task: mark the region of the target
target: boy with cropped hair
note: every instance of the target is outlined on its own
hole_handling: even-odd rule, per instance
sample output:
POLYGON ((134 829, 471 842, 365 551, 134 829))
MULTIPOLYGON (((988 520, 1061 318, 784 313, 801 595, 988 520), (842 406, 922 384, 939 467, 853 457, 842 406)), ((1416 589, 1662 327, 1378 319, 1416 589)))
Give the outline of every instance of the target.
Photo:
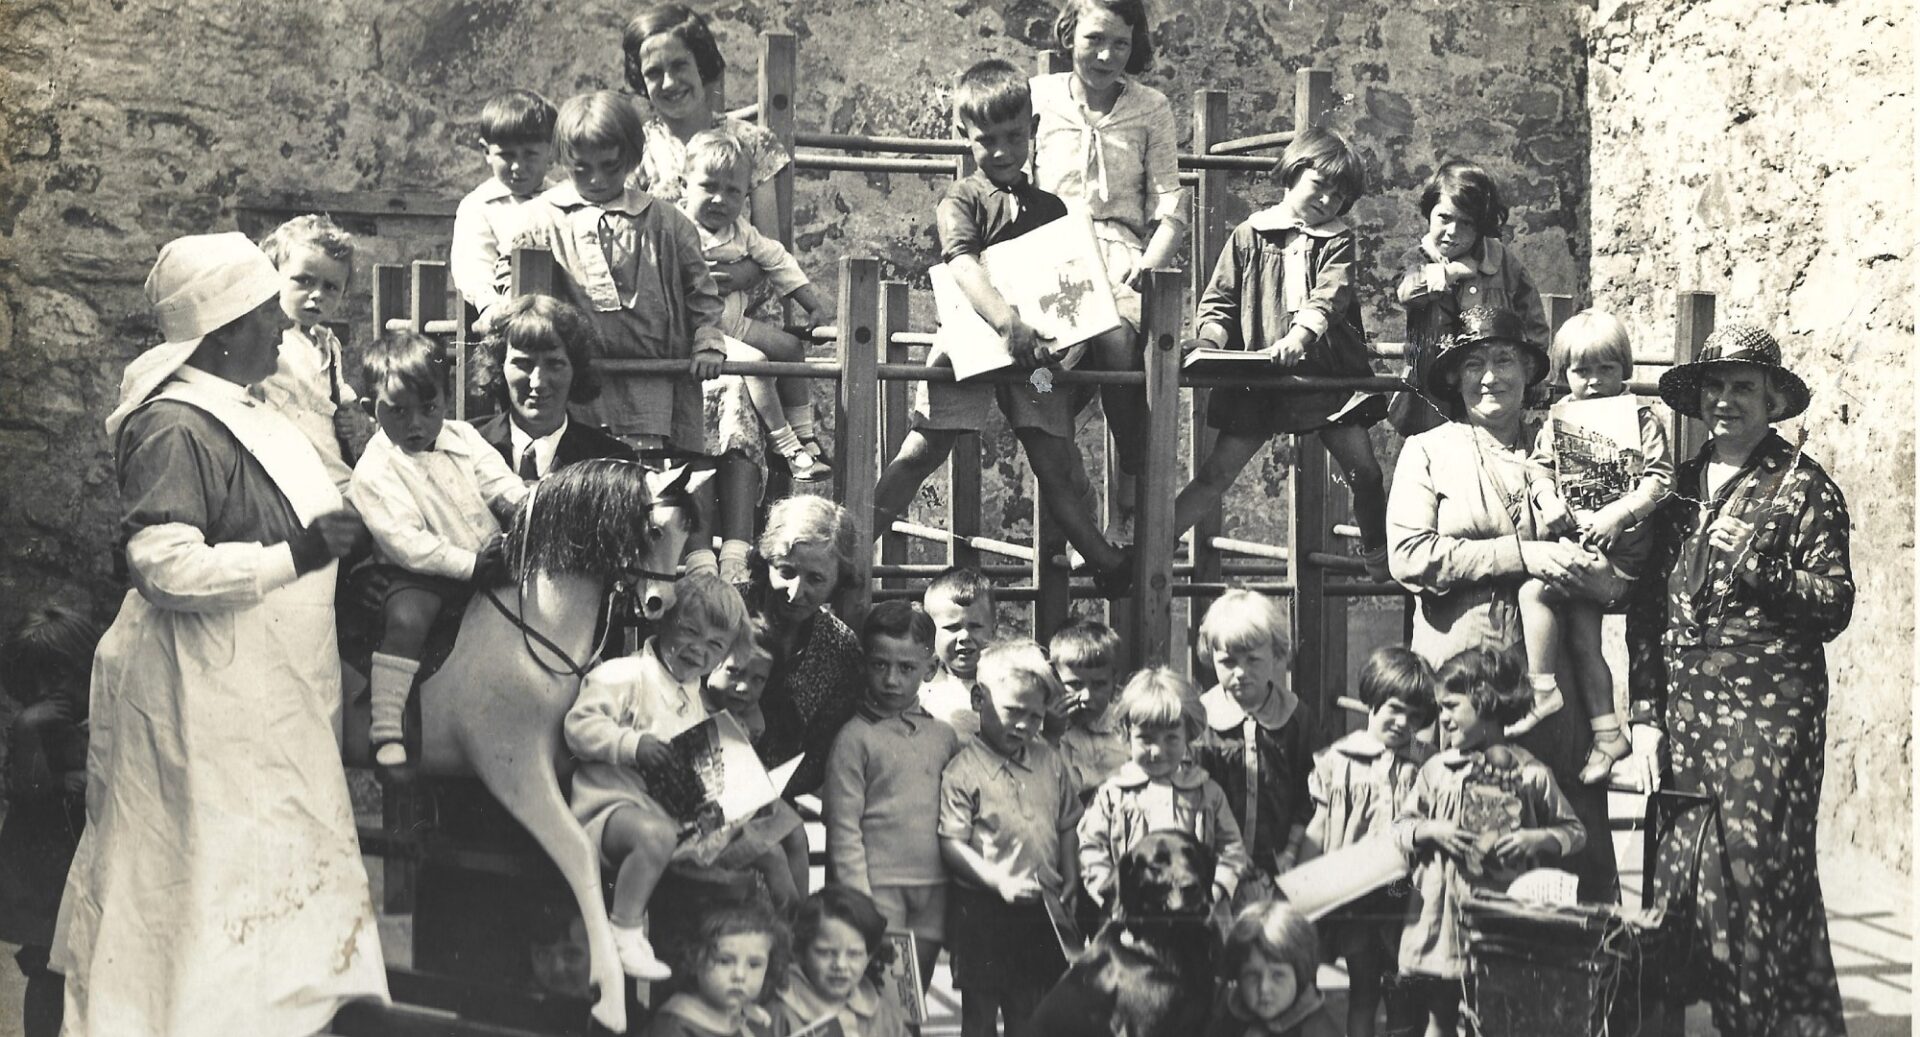
POLYGON ((1120 644, 1117 634, 1103 622, 1080 618, 1054 633, 1048 644, 1048 657, 1063 689, 1064 728, 1055 745, 1083 802, 1130 757, 1125 733, 1113 717, 1111 708, 1118 679, 1120 644))
POLYGON ((979 733, 979 718, 972 705, 979 655, 994 639, 996 622, 992 585, 978 569, 952 566, 934 578, 923 593, 923 608, 935 626, 933 647, 936 667, 919 690, 919 702, 931 715, 951 726, 964 744, 979 733))
MULTIPOLYGON (((1036 122, 1027 76, 997 58, 975 64, 962 75, 953 94, 955 131, 968 143, 977 171, 950 186, 938 204, 936 223, 943 260, 974 310, 1006 343, 1009 351, 1022 368, 1042 367, 1048 345, 993 287, 980 256, 989 246, 1014 239, 1066 215, 1065 202, 1032 184, 1025 171, 1036 122)), ((988 402, 996 397, 1041 484, 1067 490, 1045 495, 1047 506, 1074 548, 1088 561, 1104 594, 1123 596, 1131 571, 1126 554, 1105 539, 1087 503, 1088 479, 1073 440, 1076 394, 1027 384, 999 386, 930 381, 908 436, 875 485, 875 530, 886 531, 905 511, 921 484, 943 464, 961 434, 978 431, 986 424, 988 402)), ((929 366, 952 366, 945 356, 930 356, 929 366)))
POLYGON ((871 896, 893 930, 915 933, 923 983, 930 980, 934 961, 945 938, 946 870, 941 858, 937 826, 942 771, 961 746, 952 728, 927 712, 917 700, 921 681, 934 665, 935 623, 917 604, 898 600, 879 603, 868 612, 860 636, 867 663, 867 693, 855 716, 839 731, 830 753, 822 792, 831 880, 871 896))
POLYGON ((938 831, 943 858, 951 875, 947 928, 952 952, 954 985, 961 993, 962 1037, 991 1037, 1003 1016, 1009 1033, 1029 1019, 1066 967, 1044 899, 1062 897, 1077 886, 1079 805, 1061 761, 1041 736, 1048 701, 1061 697, 1057 681, 1040 646, 1025 640, 994 645, 981 654, 973 693, 979 736, 964 746, 943 771, 938 831))
POLYGON ((490 327, 498 306, 506 300, 496 283, 500 262, 517 235, 523 219, 521 207, 543 191, 552 153, 556 110, 544 97, 530 90, 511 89, 490 97, 480 111, 478 134, 491 176, 462 199, 456 210, 449 268, 456 290, 480 313, 475 326, 482 334, 490 327))
POLYGON ((282 311, 293 323, 283 334, 276 372, 254 386, 255 395, 284 414, 315 447, 330 478, 343 493, 351 479, 353 465, 372 433, 356 405, 359 398, 345 376, 341 343, 327 323, 339 320, 346 310, 346 290, 351 278, 354 256, 353 237, 324 214, 306 214, 289 219, 270 232, 259 245, 285 279, 280 298, 282 311))

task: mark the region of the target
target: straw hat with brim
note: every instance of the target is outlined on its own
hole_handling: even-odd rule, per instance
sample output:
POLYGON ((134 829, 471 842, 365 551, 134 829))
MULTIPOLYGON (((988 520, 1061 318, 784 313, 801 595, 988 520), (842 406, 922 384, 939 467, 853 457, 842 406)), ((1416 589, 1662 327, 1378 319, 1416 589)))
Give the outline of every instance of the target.
POLYGON ((191 357, 206 335, 243 317, 280 292, 283 279, 265 253, 241 232, 180 237, 164 245, 145 283, 145 293, 166 341, 131 361, 123 376, 118 404, 105 423, 110 440, 116 438, 120 424, 191 357))
POLYGON ((1773 388, 1785 398, 1785 410, 1777 415, 1770 415, 1769 421, 1787 420, 1803 413, 1810 403, 1810 390, 1802 379, 1784 366, 1780 346, 1770 333, 1754 325, 1736 322, 1717 328, 1707 337, 1695 361, 1668 369, 1660 378, 1658 385, 1661 397, 1674 411, 1691 417, 1700 418, 1701 381, 1708 369, 1718 366, 1742 365, 1762 370, 1773 388))
POLYGON ((1458 402, 1458 388, 1449 383, 1455 372, 1474 346, 1488 342, 1503 342, 1513 346, 1531 359, 1532 367, 1528 382, 1529 388, 1543 381, 1548 373, 1549 361, 1544 349, 1526 339, 1524 322, 1519 315, 1508 309, 1482 306, 1467 309, 1460 314, 1458 331, 1442 342, 1440 351, 1429 361, 1424 382, 1419 388, 1431 400, 1452 404, 1458 402))

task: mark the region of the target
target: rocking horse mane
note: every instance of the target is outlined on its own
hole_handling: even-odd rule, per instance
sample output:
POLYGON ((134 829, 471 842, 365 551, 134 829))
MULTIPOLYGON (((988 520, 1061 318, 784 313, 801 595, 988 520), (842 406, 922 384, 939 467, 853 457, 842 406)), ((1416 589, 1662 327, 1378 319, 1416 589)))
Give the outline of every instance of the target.
POLYGON ((698 521, 692 498, 679 483, 656 496, 649 488, 646 468, 632 462, 610 458, 580 461, 557 470, 538 483, 526 504, 515 514, 505 534, 504 552, 517 579, 534 572, 598 575, 610 575, 645 558, 653 546, 647 534, 652 507, 665 503, 681 509, 692 533, 698 521))

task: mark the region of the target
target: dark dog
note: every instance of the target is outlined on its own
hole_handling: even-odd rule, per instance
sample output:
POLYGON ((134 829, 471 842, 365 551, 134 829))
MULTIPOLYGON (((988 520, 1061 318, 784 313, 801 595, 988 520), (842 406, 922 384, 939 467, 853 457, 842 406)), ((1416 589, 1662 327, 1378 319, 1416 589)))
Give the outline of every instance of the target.
POLYGON ((1203 1032, 1211 998, 1217 942, 1209 920, 1215 860, 1210 849, 1182 830, 1154 831, 1118 863, 1118 901, 1113 915, 1042 1002, 1032 1019, 1010 1030, 1018 1037, 1186 1037, 1203 1032))

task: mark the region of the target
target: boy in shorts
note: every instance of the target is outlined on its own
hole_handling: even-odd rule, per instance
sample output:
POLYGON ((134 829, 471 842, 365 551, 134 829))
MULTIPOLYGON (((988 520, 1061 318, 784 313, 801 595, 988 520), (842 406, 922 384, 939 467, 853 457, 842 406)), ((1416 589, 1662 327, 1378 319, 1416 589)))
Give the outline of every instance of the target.
MULTIPOLYGON (((980 257, 988 246, 1016 238, 1067 214, 1064 201, 1032 184, 1024 172, 1036 121, 1026 76, 1003 60, 977 63, 961 77, 954 94, 955 130, 969 143, 976 171, 948 188, 936 211, 942 258, 977 313, 1006 340, 1010 352, 1023 367, 1040 367, 1043 341, 993 287, 980 257)), ((1088 479, 1073 443, 1074 394, 1046 384, 1008 386, 928 382, 924 406, 916 412, 912 430, 875 485, 875 529, 884 532, 905 512, 919 486, 943 464, 961 434, 979 431, 986 423, 989 401, 996 396, 1041 484, 1066 490, 1045 495, 1049 511, 1076 550, 1090 563, 1103 594, 1124 596, 1131 569, 1126 553, 1106 540, 1086 502, 1088 479)), ((943 355, 928 359, 933 366, 951 366, 943 355)))

